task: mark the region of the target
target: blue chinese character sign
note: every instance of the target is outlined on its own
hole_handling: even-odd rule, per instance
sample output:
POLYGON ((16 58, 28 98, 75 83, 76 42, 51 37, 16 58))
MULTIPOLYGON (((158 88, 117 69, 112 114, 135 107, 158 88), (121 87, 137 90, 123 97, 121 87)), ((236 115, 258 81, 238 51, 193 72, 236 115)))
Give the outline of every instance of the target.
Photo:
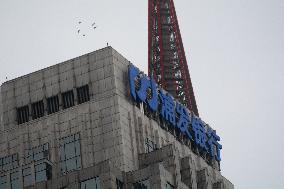
POLYGON ((213 130, 208 126, 198 117, 194 113, 189 111, 185 106, 177 101, 168 93, 162 89, 158 88, 156 81, 142 73, 134 65, 130 64, 128 70, 128 74, 130 90, 130 94, 134 101, 139 103, 144 102, 149 108, 153 113, 158 112, 161 118, 173 128, 177 130, 196 145, 198 149, 205 152, 209 154, 211 158, 216 160, 219 162, 221 161, 220 152, 222 145, 217 141, 220 141, 220 137, 215 133, 217 132, 213 130))

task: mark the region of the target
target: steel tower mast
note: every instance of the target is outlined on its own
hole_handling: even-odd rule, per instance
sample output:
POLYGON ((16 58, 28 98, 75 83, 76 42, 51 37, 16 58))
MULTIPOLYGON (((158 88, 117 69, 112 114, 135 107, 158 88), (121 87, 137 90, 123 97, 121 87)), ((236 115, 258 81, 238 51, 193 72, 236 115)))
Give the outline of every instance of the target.
POLYGON ((191 81, 181 36, 173 0, 148 0, 148 74, 154 78, 160 86, 166 90, 183 104, 187 106, 191 110, 198 116, 198 111, 191 81))

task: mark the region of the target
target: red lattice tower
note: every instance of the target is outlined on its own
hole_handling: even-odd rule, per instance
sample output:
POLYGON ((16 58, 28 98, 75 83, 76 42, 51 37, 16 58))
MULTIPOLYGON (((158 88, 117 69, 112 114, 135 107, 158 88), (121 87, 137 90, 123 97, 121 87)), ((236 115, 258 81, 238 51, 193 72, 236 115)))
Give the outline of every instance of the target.
POLYGON ((195 113, 198 117, 198 111, 196 103, 187 63, 182 41, 178 23, 173 0, 148 0, 148 63, 148 74, 154 78, 160 86, 166 90, 182 103, 195 113))

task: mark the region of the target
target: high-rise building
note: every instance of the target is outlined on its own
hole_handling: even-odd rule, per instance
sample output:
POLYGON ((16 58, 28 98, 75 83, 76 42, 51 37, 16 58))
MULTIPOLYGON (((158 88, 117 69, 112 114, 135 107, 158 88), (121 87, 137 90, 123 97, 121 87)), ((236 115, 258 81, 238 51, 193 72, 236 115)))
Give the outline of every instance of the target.
MULTIPOLYGON (((153 97, 163 90, 154 87, 155 82, 151 79, 151 90, 144 86, 149 81, 146 76, 142 74, 126 59, 111 47, 106 48, 96 51, 6 82, 0 86, 0 108, 1 117, 0 150, 0 189, 19 189, 23 188, 32 189, 161 189, 234 189, 233 185, 221 175, 216 144, 213 151, 214 155, 209 158, 208 154, 203 153, 194 137, 197 131, 187 131, 193 135, 192 140, 183 135, 187 130, 174 130, 162 113, 160 117, 156 111, 164 111, 160 109, 163 102, 153 97), (151 97, 143 97, 143 88, 151 97), (134 99, 137 94, 141 102, 134 99)), ((181 120, 181 115, 192 114, 177 104, 179 116, 175 119, 181 120)), ((197 117, 190 117, 189 122, 194 125, 193 120, 197 117)), ((181 125, 177 124, 177 128, 182 129, 181 125)), ((208 133, 209 126, 204 126, 208 133)))
POLYGON ((148 10, 148 74, 154 78, 160 86, 166 90, 176 99, 181 103, 185 105, 198 116, 199 115, 192 85, 184 49, 181 36, 175 8, 173 0, 148 0, 149 9, 148 10))

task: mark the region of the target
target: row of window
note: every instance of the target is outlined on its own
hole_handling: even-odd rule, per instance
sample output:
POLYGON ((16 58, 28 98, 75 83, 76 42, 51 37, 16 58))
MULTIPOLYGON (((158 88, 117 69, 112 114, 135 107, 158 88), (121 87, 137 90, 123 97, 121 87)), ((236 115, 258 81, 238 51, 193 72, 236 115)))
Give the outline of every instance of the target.
MULTIPOLYGON (((52 172, 52 168, 50 164, 43 162, 44 163, 36 164, 34 168, 35 173, 33 175, 32 173, 32 169, 31 167, 27 167, 22 170, 22 174, 23 178, 24 186, 27 186, 32 185, 35 181, 36 183, 39 182, 46 181, 50 179, 51 179, 52 172)), ((9 176, 5 175, 0 176, 0 189, 5 189, 9 188, 14 189, 21 189, 22 187, 20 180, 21 175, 19 170, 13 171, 15 172, 10 173, 10 182, 8 182, 8 177, 9 176), (10 184, 10 188, 9 186, 10 184)))
MULTIPOLYGON (((84 181, 80 183, 80 189, 101 189, 101 186, 99 177, 97 177, 87 180, 84 181)), ((19 171, 17 171, 10 174, 10 183, 11 189, 22 189, 22 187, 20 183, 20 175, 19 171)), ((7 178, 6 174, 5 176, 0 176, 0 187, 1 189, 5 189, 10 188, 8 185, 7 178)), ((24 179, 24 183, 27 183, 26 182, 27 175, 31 175, 31 170, 24 170, 23 173, 24 179)), ((123 189, 123 183, 120 181, 119 183, 117 182, 117 189, 123 189)), ((30 184, 31 183, 33 182, 33 178, 30 177, 29 180, 30 184)), ((37 182, 40 182, 45 180, 43 179, 39 179, 37 182)), ((32 184, 26 185, 24 184, 24 187, 31 185, 32 184)), ((148 188, 143 187, 143 189, 149 189, 149 186, 148 188)), ((65 189, 68 187, 63 187, 63 189, 65 189)), ((119 181, 118 179, 116 180, 119 181)), ((139 188, 134 188, 137 189, 139 188)), ((44 170, 44 167, 43 168, 44 170)))
MULTIPOLYGON (((24 161, 25 165, 24 165, 22 170, 23 182, 24 186, 29 186, 35 183, 45 181, 51 179, 52 173, 52 167, 48 160, 49 160, 49 146, 47 142, 45 144, 37 146, 31 149, 25 151, 24 161), (32 168, 33 164, 30 163, 34 163, 34 168, 32 168)), ((80 169, 81 167, 80 139, 79 133, 66 137, 59 139, 59 151, 61 171, 63 175, 71 171, 80 169)), ((0 189, 5 188, 9 188, 7 183, 10 183, 11 189, 15 189, 22 188, 20 184, 19 179, 21 175, 18 169, 15 171, 11 171, 10 182, 7 179, 7 175, 0 176, 0 189)), ((0 166, 2 170, 10 170, 18 168, 18 154, 14 154, 1 158, 0 159, 0 166)), ((85 189, 89 185, 87 181, 85 189)), ((99 189, 99 186, 95 188, 95 189, 99 189)))
MULTIPOLYGON (((35 178, 32 177, 31 169, 24 169, 23 171, 23 175, 24 187, 30 186, 31 185, 35 182, 40 182, 45 181, 51 179, 51 171, 45 164, 41 164, 40 166, 35 167, 35 178), (44 174, 42 173, 40 172, 44 172, 44 174)), ((10 182, 8 182, 8 175, 0 176, 0 189, 5 189, 9 188, 14 189, 22 189, 23 187, 21 186, 20 177, 21 176, 19 171, 16 171, 10 174, 10 182)), ((91 179, 84 181, 80 183, 80 189, 101 189, 100 181, 99 177, 96 177, 91 179)), ((116 189, 124 189, 122 188, 116 187, 118 188, 116 189)), ((66 187, 65 187, 63 188, 68 188, 66 187)))
MULTIPOLYGON (((45 111, 44 104, 43 100, 39 101, 31 104, 31 115, 32 119, 37 119, 44 116, 45 111)), ((90 100, 89 89, 89 87, 90 86, 86 85, 81 87, 76 88, 78 104, 80 104, 86 102, 90 100)), ((25 106, 17 108, 17 120, 18 124, 21 124, 29 121, 30 112, 29 107, 28 105, 25 106)), ((72 90, 64 92, 61 96, 62 98, 62 105, 63 109, 65 109, 71 107, 75 105, 74 99, 74 95, 73 90, 72 90)), ((56 95, 51 97, 47 98, 47 114, 51 114, 59 111, 59 99, 58 95, 56 95)))
MULTIPOLYGON (((80 140, 80 134, 78 133, 60 139, 59 142, 59 151, 61 170, 63 174, 68 172, 70 171, 77 170, 81 168, 81 163, 80 140)), ((49 160, 49 147, 48 143, 43 144, 25 151, 24 160, 24 164, 27 165, 33 162, 38 164, 38 162, 43 162, 41 161, 49 160)), ((17 154, 13 154, 0 158, 0 169, 1 171, 5 171, 14 169, 18 168, 19 163, 18 162, 18 156, 17 154)))
MULTIPOLYGON (((24 161, 25 163, 20 171, 18 168, 18 163, 16 168, 10 173, 10 179, 5 175, 0 176, 0 189, 5 188, 18 189, 22 188, 20 181, 20 177, 23 176, 23 185, 26 187, 38 182, 46 181, 52 178, 52 167, 48 160, 49 160, 49 145, 50 144, 46 143, 25 151, 24 161)), ((80 140, 80 133, 75 134, 59 139, 59 150, 60 164, 62 175, 72 171, 81 169, 81 163, 80 140)), ((82 189, 100 189, 100 182, 99 177, 81 182, 80 187, 82 189)), ((2 163, 1 165, 12 164, 16 161, 17 163, 18 161, 18 154, 13 154, 0 159, 2 163)), ((142 186, 148 186, 145 188, 149 188, 149 180, 145 181, 139 182, 141 184, 133 184, 136 186, 135 188, 142 186)), ((122 181, 116 179, 117 189, 123 189, 124 185, 122 181)))

